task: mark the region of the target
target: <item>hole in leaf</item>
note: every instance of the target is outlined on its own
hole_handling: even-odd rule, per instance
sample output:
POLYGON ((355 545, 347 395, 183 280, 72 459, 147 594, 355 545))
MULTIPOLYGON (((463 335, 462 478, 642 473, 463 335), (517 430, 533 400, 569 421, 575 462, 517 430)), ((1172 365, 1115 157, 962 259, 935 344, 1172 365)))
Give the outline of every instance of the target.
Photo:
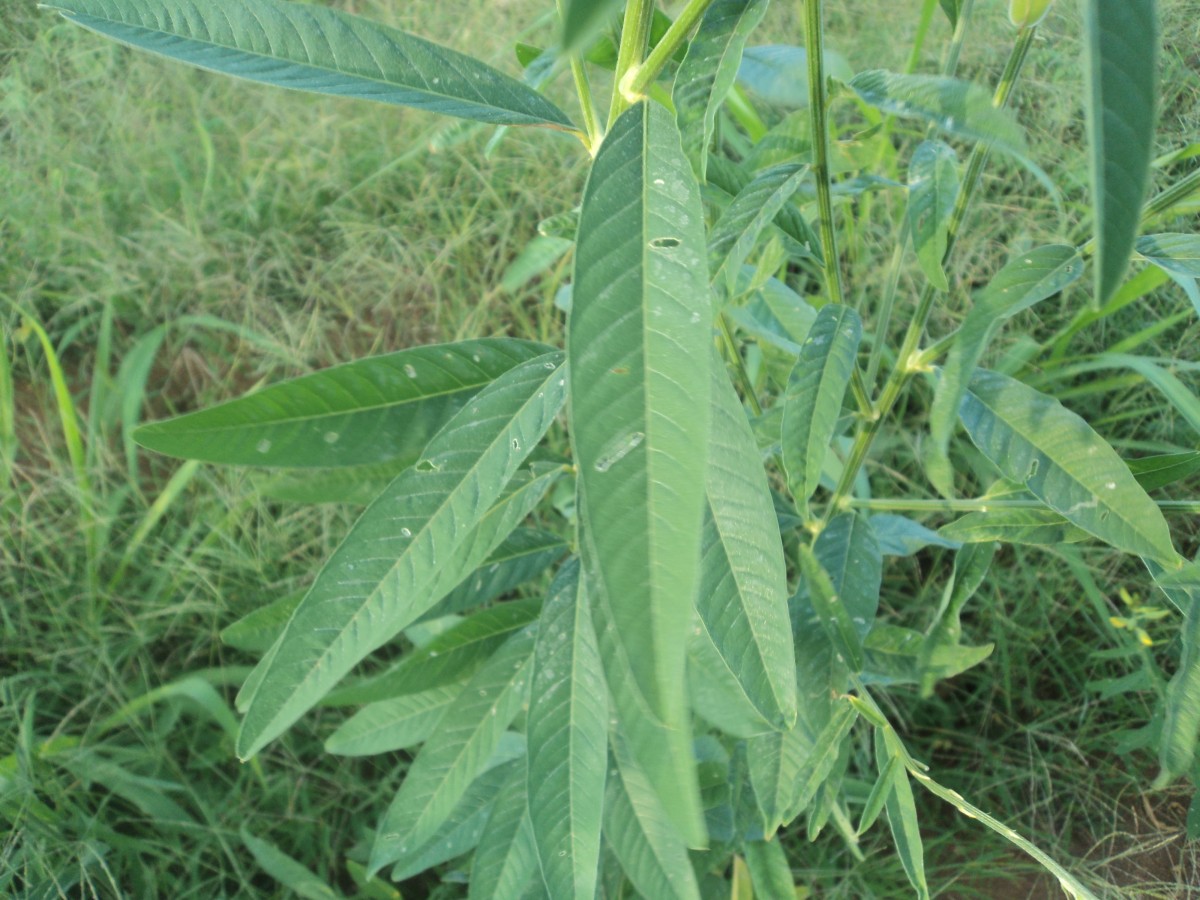
POLYGON ((430 459, 422 459, 416 463, 414 468, 418 471, 423 472, 430 472, 437 471, 439 467, 430 459))
POLYGON ((679 247, 681 242, 678 238, 670 237, 653 238, 649 243, 652 248, 659 249, 667 249, 679 247))

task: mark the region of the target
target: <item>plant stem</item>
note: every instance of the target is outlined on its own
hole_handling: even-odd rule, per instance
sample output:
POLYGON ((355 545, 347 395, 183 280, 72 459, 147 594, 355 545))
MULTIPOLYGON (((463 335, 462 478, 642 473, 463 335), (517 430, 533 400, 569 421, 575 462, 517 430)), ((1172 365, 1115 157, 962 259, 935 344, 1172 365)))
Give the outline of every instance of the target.
POLYGON ((628 72, 640 64, 646 53, 654 10, 653 0, 628 0, 624 15, 621 38, 615 70, 608 122, 609 129, 620 114, 631 106, 621 90, 621 85, 628 72))
POLYGON ((734 370, 736 379, 740 384, 746 400, 750 405, 754 416, 761 416, 763 411, 756 395, 755 388, 740 354, 727 317, 723 311, 718 316, 719 333, 721 338, 721 344, 729 361, 734 370))
MULTIPOLYGON (((604 135, 597 117, 593 98, 585 67, 579 53, 575 52, 571 54, 570 65, 587 135, 587 144, 590 155, 594 156, 604 135)), ((560 19, 565 18, 565 0, 557 0, 557 6, 560 19)))
POLYGON ((688 36, 714 0, 689 0, 687 5, 671 25, 640 66, 636 66, 627 77, 629 84, 620 87, 627 100, 631 101, 640 98, 680 47, 684 44, 688 36))
MULTIPOLYGON (((896 364, 887 381, 871 415, 857 435, 825 516, 826 521, 842 506, 879 430, 882 420, 891 412, 913 374, 920 371, 920 361, 916 353, 938 290, 927 281, 901 345, 896 364)), ((944 268, 954 248, 959 231, 988 155, 988 145, 976 144, 972 151, 964 178, 948 225, 947 244, 942 263, 944 268)), ((993 105, 999 108, 1007 105, 1035 34, 1037 26, 1030 26, 1020 31, 995 91, 993 105)))

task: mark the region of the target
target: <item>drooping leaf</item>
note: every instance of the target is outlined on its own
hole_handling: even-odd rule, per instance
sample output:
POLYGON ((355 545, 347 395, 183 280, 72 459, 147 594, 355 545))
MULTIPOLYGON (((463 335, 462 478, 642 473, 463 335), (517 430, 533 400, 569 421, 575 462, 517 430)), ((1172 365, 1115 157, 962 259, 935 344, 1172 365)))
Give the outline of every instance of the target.
POLYGON ((1119 549, 1172 563, 1176 556, 1164 516, 1109 445, 1082 419, 1055 400, 1005 375, 978 369, 969 384, 959 414, 972 440, 1005 477, 1025 485, 1035 496, 1074 524, 1119 549))
POLYGON ((945 365, 940 373, 930 414, 931 445, 926 450, 938 461, 929 474, 942 495, 953 496, 953 486, 948 476, 938 479, 936 472, 950 472, 947 450, 967 382, 999 327, 1008 318, 1057 293, 1078 278, 1082 272, 1082 262, 1075 248, 1065 245, 1048 245, 1031 251, 1009 261, 975 297, 973 307, 956 335, 945 365))
POLYGON ((1158 30, 1155 0, 1083 0, 1086 98, 1085 102, 1096 247, 1094 306, 1103 306, 1121 284, 1133 248, 1147 186, 1153 148, 1158 96, 1158 30))
POLYGON ((948 239, 949 221, 957 198, 959 186, 958 161, 954 149, 943 142, 930 140, 920 144, 914 152, 908 171, 908 197, 907 213, 916 253, 922 270, 931 283, 941 291, 949 291, 949 286, 943 266, 948 239))
POLYGON ((878 606, 882 577, 882 553, 870 519, 854 513, 841 513, 831 519, 813 544, 813 554, 829 577, 833 588, 860 639, 866 636, 873 624, 878 606))
POLYGON ((1194 278, 1200 277, 1200 235, 1181 233, 1148 234, 1138 238, 1135 244, 1136 251, 1144 258, 1168 272, 1194 278))
POLYGON ((1063 516, 1051 509, 997 508, 966 514, 942 527, 939 531, 943 536, 964 543, 972 543, 998 541, 1017 544, 1046 545, 1074 542, 1086 539, 1089 533, 1072 524, 1063 516))
POLYGON ((808 808, 819 791, 829 783, 829 775, 844 757, 845 743, 854 724, 857 720, 857 713, 850 704, 842 702, 833 706, 830 716, 814 740, 811 753, 804 761, 794 785, 794 796, 790 807, 785 812, 784 821, 790 821, 808 808))
POLYGON ((850 382, 861 337, 861 321, 852 308, 830 303, 819 311, 791 374, 784 400, 782 449, 783 461, 792 495, 798 502, 805 503, 818 487, 824 459, 835 433, 845 391, 850 382))
POLYGON ((808 176, 808 166, 785 164, 761 172, 736 196, 709 233, 709 266, 714 282, 724 271, 728 279, 738 272, 764 229, 779 215, 784 206, 808 176))
POLYGON ((767 0, 716 0, 706 11, 696 34, 690 42, 686 55, 675 76, 673 98, 684 149, 701 181, 705 180, 706 166, 717 112, 735 81, 747 37, 762 19, 768 4, 767 0))
MULTIPOLYGON (((962 634, 961 613, 966 603, 982 584, 994 558, 996 547, 995 543, 968 543, 956 554, 952 576, 945 587, 940 605, 927 633, 920 658, 922 673, 921 692, 923 697, 931 696, 934 684, 941 675, 934 659, 939 653, 953 662, 959 662, 953 651, 959 648, 962 634)), ((990 645, 983 655, 990 653, 990 645)))
POLYGON ((978 85, 946 76, 891 73, 883 70, 870 70, 856 74, 849 84, 863 101, 893 115, 918 119, 935 125, 943 131, 973 140, 987 142, 999 149, 1021 156, 1026 154, 1025 132, 1011 112, 993 105, 991 92, 978 85))
POLYGON ((427 740, 450 705, 461 692, 462 684, 449 684, 368 704, 344 723, 325 740, 325 752, 339 755, 356 756, 370 755, 413 747, 427 740))
POLYGON ((404 472, 364 513, 322 569, 274 648, 258 667, 259 673, 239 738, 238 755, 249 758, 324 696, 355 664, 425 612, 490 553, 508 532, 479 541, 475 529, 554 419, 564 400, 565 382, 559 354, 548 354, 518 366, 492 383, 450 421, 429 444, 423 462, 404 472))
POLYGON ((789 729, 796 720, 795 665, 787 604, 786 565, 767 479, 762 467, 745 464, 758 456, 755 441, 744 412, 724 370, 714 368, 711 448, 706 481, 707 505, 701 557, 701 580, 697 600, 699 627, 708 634, 722 664, 760 716, 779 730, 789 729))
POLYGON ((1200 471, 1200 451, 1187 451, 1182 453, 1158 455, 1136 459, 1125 460, 1135 477, 1145 490, 1152 491, 1192 476, 1200 471))
POLYGON ((141 445, 166 454, 224 464, 283 467, 357 466, 401 459, 414 462, 428 441, 470 398, 502 374, 550 349, 544 345, 509 339, 481 339, 454 344, 420 347, 340 365, 273 386, 224 404, 139 428, 134 436, 141 445))
POLYGON ((482 610, 450 627, 422 646, 409 651, 394 664, 378 674, 339 689, 328 696, 328 704, 345 705, 371 703, 425 691, 464 680, 484 664, 491 655, 515 633, 537 618, 541 608, 541 600, 523 600, 501 604, 482 610))
POLYGON ((525 773, 522 766, 517 765, 495 800, 473 859, 468 900, 521 900, 527 887, 538 875, 538 864, 528 810, 525 773))
MULTIPOLYGON (((894 778, 891 791, 887 796, 885 807, 897 853, 919 900, 928 900, 930 895, 925 873, 923 843, 911 785, 906 774, 902 770, 894 778)), ((880 769, 885 769, 890 759, 895 756, 901 756, 904 752, 893 732, 889 728, 877 730, 875 736, 876 759, 880 769)))
POLYGON ((623 113, 600 147, 584 194, 576 252, 573 304, 568 324, 571 435, 577 462, 582 557, 596 591, 588 590, 597 606, 606 605, 637 692, 649 712, 670 731, 686 732, 685 652, 698 578, 710 412, 711 302, 703 274, 704 246, 700 197, 694 174, 682 152, 675 120, 658 104, 640 103, 623 113))
POLYGON ((1200 564, 1192 562, 1177 571, 1161 571, 1155 574, 1155 582, 1166 592, 1173 593, 1177 601, 1187 597, 1181 633, 1181 649, 1178 667, 1167 686, 1165 715, 1159 754, 1160 772, 1155 781, 1155 788, 1162 789, 1179 777, 1191 771, 1200 730, 1200 564))
POLYGON ((613 764, 609 774, 604 813, 604 836, 628 878, 643 896, 666 900, 700 900, 699 890, 685 844, 663 808, 658 795, 620 738, 613 740, 613 764))
POLYGON ((57 0, 47 5, 75 23, 133 47, 213 71, 273 86, 402 105, 493 124, 541 125, 562 129, 573 128, 567 116, 537 91, 471 57, 392 28, 325 7, 278 0, 98 0, 57 0))
POLYGON ((482 773, 511 721, 528 697, 528 669, 535 636, 530 629, 514 635, 468 683, 447 708, 434 732, 422 747, 378 827, 371 853, 370 871, 374 872, 415 852, 443 826, 473 781, 482 773))
MULTIPOLYGON (((761 100, 770 105, 782 108, 801 109, 808 107, 807 55, 804 47, 788 45, 763 45, 745 48, 737 79, 761 100)), ((824 54, 824 68, 829 75, 848 82, 855 72, 841 54, 826 48, 824 54)))
POLYGON ((958 549, 960 542, 946 537, 907 517, 895 514, 880 513, 871 515, 869 521, 878 541, 881 554, 888 556, 910 556, 929 546, 933 546, 951 549, 958 549))
POLYGON ((529 745, 527 780, 528 805, 537 856, 550 897, 593 899, 596 890, 608 755, 607 738, 608 722, 607 691, 585 586, 577 560, 564 567, 552 587, 540 619, 531 675, 532 698, 526 728, 529 745))
POLYGON ((463 855, 476 847, 481 839, 500 790, 515 777, 519 779, 523 761, 511 752, 497 754, 483 773, 471 783, 438 830, 419 847, 398 860, 389 874, 392 881, 400 881, 411 878, 432 867, 463 855))

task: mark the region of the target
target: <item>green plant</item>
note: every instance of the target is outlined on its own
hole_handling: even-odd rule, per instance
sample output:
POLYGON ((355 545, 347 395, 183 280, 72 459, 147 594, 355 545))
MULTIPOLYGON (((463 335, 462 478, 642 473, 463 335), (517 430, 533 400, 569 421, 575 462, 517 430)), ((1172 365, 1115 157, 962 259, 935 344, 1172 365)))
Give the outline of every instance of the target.
MULTIPOLYGON (((691 0, 671 22, 649 2, 615 3, 563 3, 560 50, 521 46, 524 82, 415 37, 326 9, 272 0, 84 0, 51 4, 70 20, 142 49, 266 83, 415 106, 487 124, 540 126, 575 136, 594 158, 579 212, 550 219, 509 283, 546 271, 573 250, 565 353, 535 342, 491 337, 408 350, 343 365, 138 431, 143 446, 196 460, 297 470, 272 490, 310 500, 377 495, 303 596, 282 599, 228 630, 228 641, 266 654, 241 689, 238 755, 251 759, 317 704, 364 706, 328 739, 330 752, 362 754, 422 746, 374 836, 366 872, 405 878, 473 851, 471 896, 521 896, 540 876, 552 897, 621 893, 624 878, 645 896, 698 896, 732 872, 764 896, 785 896, 793 881, 777 830, 804 814, 809 835, 832 823, 849 844, 886 813, 900 858, 919 896, 927 896, 913 781, 1032 853, 1078 896, 1088 889, 1029 844, 940 784, 911 755, 877 700, 896 684, 924 692, 987 658, 991 647, 963 644, 961 614, 990 569, 996 540, 1047 545, 1093 537, 1140 558, 1185 619, 1178 674, 1162 691, 1161 782, 1194 772, 1200 669, 1198 570, 1176 552, 1160 506, 1147 494, 1196 471, 1200 454, 1178 451, 1127 462, 1054 396, 1060 381, 1089 367, 1129 369, 1159 389, 1189 422, 1200 422, 1188 386, 1129 344, 1097 360, 1070 360, 1052 340, 1000 372, 978 367, 1002 322, 1072 287, 1093 258, 1092 315, 1132 302, 1124 278, 1131 251, 1195 292, 1195 235, 1137 233, 1164 218, 1197 187, 1194 172, 1142 205, 1151 161, 1155 83, 1154 3, 1086 2, 1094 221, 1088 241, 1022 248, 978 290, 961 329, 922 348, 931 313, 966 274, 952 260, 989 155, 1002 152, 1041 177, 1008 106, 1045 4, 1014 4, 1017 40, 994 94, 952 76, 973 8, 970 1, 940 3, 956 29, 942 76, 871 71, 831 78, 818 0, 804 5, 805 53, 761 47, 736 84, 744 45, 767 9, 763 0, 691 0), (884 426, 916 427, 891 415, 904 399, 920 404, 932 386, 923 469, 942 498, 874 496, 863 468, 884 426), (956 550, 940 602, 916 629, 877 620, 886 555, 930 545, 956 550), (859 272, 840 251, 857 228, 888 221, 894 192, 907 197, 886 288, 878 303, 849 305, 859 272), (925 282, 898 344, 888 338, 909 239, 925 282), (582 127, 534 88, 569 69, 580 104, 582 127), (491 603, 559 564, 543 601, 491 603), (965 512, 939 535, 894 512, 965 512), (612 67, 608 119, 603 125, 590 83, 612 67), (866 794, 846 790, 849 774, 878 771, 866 794), (800 110, 778 96, 806 77, 800 110), (966 166, 936 132, 972 146, 966 166), (977 452, 953 441, 960 420, 977 452), (842 143, 836 112, 858 137, 842 143)), ((296 865, 248 832, 244 842, 275 877, 304 880, 296 865)), ((95 528, 85 501, 80 527, 95 528)))

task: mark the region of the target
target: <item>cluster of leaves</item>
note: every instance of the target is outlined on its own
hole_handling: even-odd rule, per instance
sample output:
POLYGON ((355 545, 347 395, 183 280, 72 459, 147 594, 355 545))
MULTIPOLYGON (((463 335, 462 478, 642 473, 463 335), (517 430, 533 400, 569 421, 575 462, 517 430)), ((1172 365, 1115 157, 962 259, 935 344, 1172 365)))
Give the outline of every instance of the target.
MULTIPOLYGON (((744 47, 766 10, 766 0, 693 0, 674 22, 637 0, 611 35, 620 3, 566 3, 560 49, 521 48, 523 82, 443 46, 322 7, 262 0, 64 0, 51 5, 71 21, 140 49, 265 84, 412 106, 489 125, 543 127, 577 136, 594 156, 579 210, 550 222, 514 269, 514 284, 573 252, 565 349, 504 337, 414 348, 342 365, 137 431, 142 446, 193 460, 285 470, 265 490, 290 500, 370 502, 303 596, 285 597, 226 630, 228 643, 264 655, 239 692, 238 755, 250 760, 318 704, 361 707, 327 739, 330 753, 361 755, 416 749, 412 764, 372 838, 363 884, 385 868, 396 881, 471 855, 469 897, 620 896, 627 880, 642 896, 692 898, 750 885, 763 896, 787 896, 794 886, 777 830, 803 817, 809 836, 831 824, 855 851, 858 836, 884 815, 917 895, 928 896, 912 788, 914 781, 1035 855, 1076 896, 1088 891, 1040 851, 933 779, 910 754, 872 695, 895 685, 933 686, 984 660, 992 648, 962 643, 961 613, 986 576, 998 541, 1050 544, 1093 537, 1143 559, 1156 583, 1185 616, 1180 668, 1166 690, 1161 742, 1162 782, 1193 772, 1200 701, 1200 574, 1176 552, 1160 506, 1146 493, 1200 470, 1200 453, 1177 453, 1129 462, 1054 397, 979 363, 1002 322, 1072 285, 1095 255, 1095 305, 1115 303, 1132 250, 1195 292, 1195 235, 1138 235, 1153 126, 1154 53, 1133 71, 1110 64, 1127 46, 1154 47, 1154 3, 1089 3, 1096 240, 1081 247, 1058 243, 1016 254, 977 295, 956 334, 920 352, 929 305, 953 283, 948 260, 988 152, 1006 152, 1031 168, 1021 127, 1004 108, 1036 26, 1025 26, 996 95, 951 76, 845 72, 843 102, 873 130, 908 121, 929 132, 913 147, 905 184, 870 172, 849 149, 828 142, 825 57, 790 47, 744 47), (859 367, 863 313, 843 302, 830 196, 905 191, 901 243, 911 239, 927 288, 879 398, 870 397, 891 310, 880 313, 865 379, 859 367), (953 500, 960 484, 951 454, 957 422, 989 465, 993 483, 969 513, 936 533, 901 515, 871 514, 871 486, 861 467, 884 418, 916 375, 935 380, 925 463, 931 485, 953 500), (932 545, 957 551, 941 602, 922 631, 877 621, 885 559, 932 545), (535 88, 569 67, 586 121, 582 129, 535 88), (585 63, 616 70, 609 126, 598 125, 585 63), (847 773, 873 759, 875 784, 864 798, 844 791, 847 773), (495 602, 551 572, 544 598, 495 602), (530 526, 551 496, 557 527, 530 526), (393 661, 353 673, 384 647, 393 661), (974 146, 964 168, 950 140, 974 146)), ((288 881, 308 877, 248 832, 244 839, 267 870, 288 881)), ((812 0, 807 45, 819 47, 820 5, 812 0)), ((962 3, 941 3, 957 26, 966 21, 962 3)), ((1179 191, 1151 202, 1147 215, 1165 212, 1179 191)))

